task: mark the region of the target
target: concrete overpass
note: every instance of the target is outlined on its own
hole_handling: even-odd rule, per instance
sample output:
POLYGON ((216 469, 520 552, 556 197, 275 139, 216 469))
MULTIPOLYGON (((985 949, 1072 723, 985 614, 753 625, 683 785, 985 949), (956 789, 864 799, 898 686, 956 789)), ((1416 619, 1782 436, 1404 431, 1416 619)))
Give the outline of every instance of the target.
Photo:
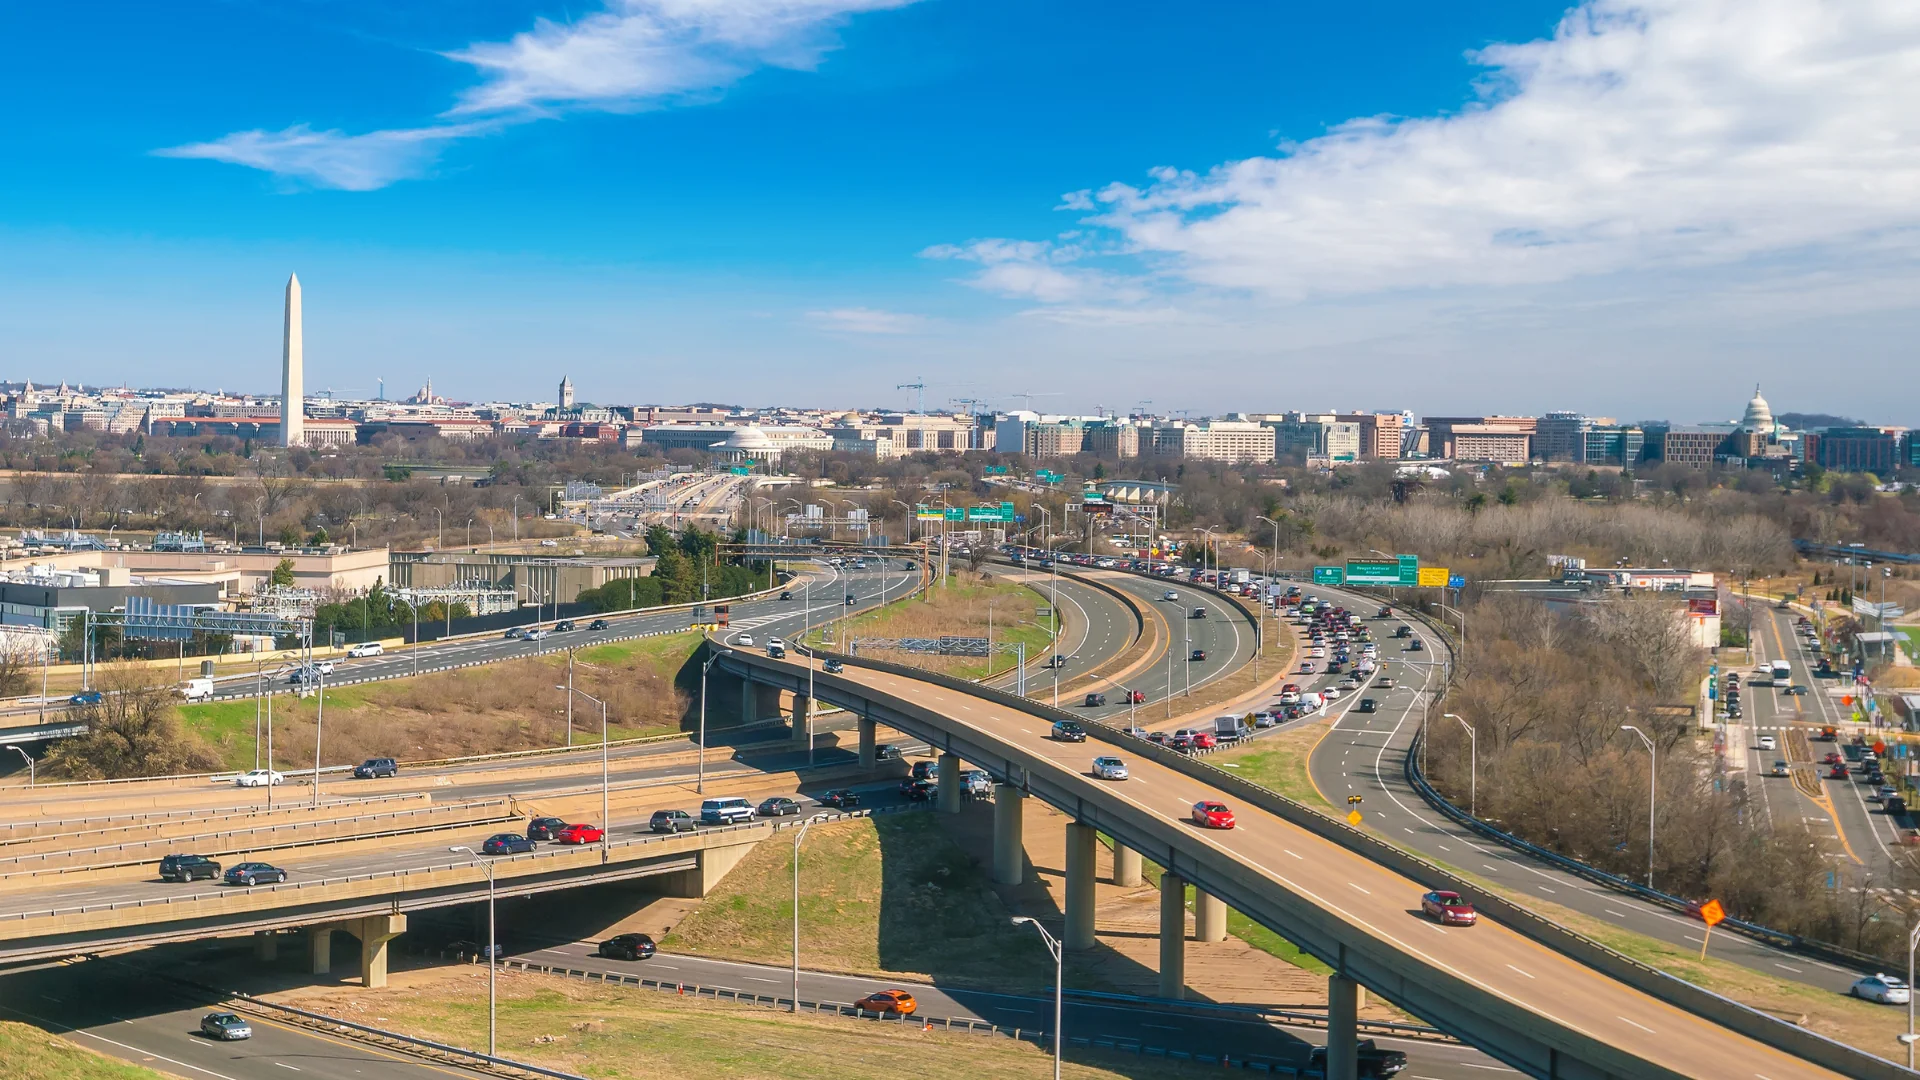
MULTIPOLYGON (((1201 937, 1223 933, 1227 903, 1330 965, 1333 1075, 1351 1075, 1352 1018, 1362 986, 1531 1076, 1559 1078, 1891 1077, 1913 1075, 1891 1063, 1766 1016, 1620 956, 1380 841, 1193 759, 1098 726, 1090 743, 1055 743, 1047 735, 1054 720, 1074 717, 1026 699, 911 669, 845 656, 843 674, 812 673, 817 696, 858 714, 862 761, 871 762, 875 724, 894 726, 941 749, 942 809, 958 809, 961 762, 990 771, 1005 784, 996 794, 996 878, 1019 880, 1018 825, 1024 798, 1036 797, 1070 815, 1065 911, 1068 948, 1093 946, 1093 845, 1103 832, 1132 854, 1117 858, 1118 877, 1135 872, 1142 854, 1163 865, 1162 993, 1177 994, 1184 954, 1183 887, 1195 885, 1201 937), (1419 895, 1434 886, 1473 894, 1484 915, 1476 928, 1442 928, 1418 916, 1419 895), (1187 823, 1187 808, 1200 798, 1229 798, 1240 823, 1233 831, 1201 831, 1187 823), (1094 755, 1124 752, 1133 777, 1122 785, 1093 780, 1088 771, 1094 755)), ((718 666, 756 686, 806 692, 807 664, 731 650, 718 666)))

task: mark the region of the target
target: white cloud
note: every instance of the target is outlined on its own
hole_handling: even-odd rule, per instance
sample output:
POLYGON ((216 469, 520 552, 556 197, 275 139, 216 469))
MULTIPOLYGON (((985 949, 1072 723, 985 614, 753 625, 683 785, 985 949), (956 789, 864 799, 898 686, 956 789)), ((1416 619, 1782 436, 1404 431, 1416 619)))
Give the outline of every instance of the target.
POLYGON ((922 257, 975 263, 983 267, 969 282, 982 289, 1011 297, 1028 298, 1051 304, 1142 300, 1147 294, 1140 285, 1101 271, 1077 265, 1093 253, 1072 241, 1053 243, 988 239, 971 241, 960 245, 936 245, 921 252, 922 257))
POLYGON ((892 312, 863 307, 810 311, 806 315, 808 322, 821 329, 832 332, 874 335, 899 335, 921 333, 930 328, 932 321, 918 314, 892 312))
POLYGON ((236 132, 212 141, 155 151, 160 156, 219 161, 254 168, 321 187, 355 191, 375 190, 401 179, 418 176, 432 165, 446 142, 492 129, 496 124, 470 123, 411 129, 383 130, 355 136, 338 131, 315 131, 303 124, 275 132, 256 130, 236 132))
MULTIPOLYGON (((1228 163, 1200 173, 1161 168, 1144 187, 1119 184, 1067 196, 1062 208, 1087 211, 1138 285, 1187 288, 1280 301, 1434 287, 1498 288, 1660 268, 1690 270, 1769 258, 1841 265, 1866 250, 1914 253, 1920 218, 1920 116, 1909 100, 1920 83, 1920 5, 1903 0, 1594 0, 1570 12, 1550 39, 1488 48, 1476 58, 1490 67, 1481 98, 1455 115, 1407 119, 1363 118, 1269 156, 1228 163)), ((977 285, 1048 303, 1080 303, 1098 280, 1086 267, 1086 240, 1054 242, 977 241, 947 252, 982 263, 977 285)))
POLYGON ((489 119, 353 134, 296 125, 277 132, 239 131, 211 141, 155 151, 161 156, 208 159, 246 166, 319 186, 364 192, 423 174, 450 141, 570 110, 626 111, 709 99, 763 67, 813 71, 837 44, 836 30, 855 14, 906 6, 917 0, 610 0, 608 8, 567 25, 540 18, 532 29, 503 42, 479 42, 444 55, 480 70, 483 81, 462 94, 448 116, 485 115, 489 119))

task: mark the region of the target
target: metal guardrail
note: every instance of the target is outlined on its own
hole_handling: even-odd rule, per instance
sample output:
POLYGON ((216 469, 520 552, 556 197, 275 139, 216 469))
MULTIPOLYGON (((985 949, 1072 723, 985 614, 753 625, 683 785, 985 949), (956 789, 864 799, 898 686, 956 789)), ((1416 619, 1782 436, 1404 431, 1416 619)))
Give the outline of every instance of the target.
MULTIPOLYGON (((131 828, 134 823, 171 821, 183 818, 196 818, 218 815, 260 816, 269 813, 278 814, 312 809, 310 802, 277 805, 269 811, 264 805, 252 804, 240 806, 198 807, 174 810, 158 810, 90 817, 43 819, 31 821, 0 823, 0 848, 33 841, 109 830, 105 828, 83 829, 73 833, 45 833, 28 836, 9 837, 10 832, 46 825, 90 825, 126 822, 116 828, 131 828)), ((332 808, 396 801, 418 801, 426 795, 422 792, 406 792, 341 799, 322 799, 322 808, 332 808)))
MULTIPOLYGON (((1251 1016, 1304 1026, 1325 1027, 1327 1023, 1326 1008, 1289 1009, 1280 1007, 1235 1005, 1189 1000, 1072 989, 1067 989, 1063 994, 1068 999, 1141 1005, 1168 1011, 1184 1011, 1204 1015, 1228 1015, 1251 1016)), ((1435 1038, 1451 1042, 1458 1042, 1440 1029, 1425 1025, 1357 1018, 1355 1022, 1357 1031, 1385 1036, 1435 1038)))

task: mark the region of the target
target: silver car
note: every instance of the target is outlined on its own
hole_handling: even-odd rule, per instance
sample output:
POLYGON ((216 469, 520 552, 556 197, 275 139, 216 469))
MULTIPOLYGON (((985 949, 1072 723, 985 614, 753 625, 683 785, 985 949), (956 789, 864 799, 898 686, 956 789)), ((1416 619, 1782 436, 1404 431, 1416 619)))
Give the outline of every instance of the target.
POLYGON ((252 1033, 249 1024, 236 1014, 228 1012, 216 1012, 205 1015, 200 1022, 200 1032, 210 1038, 226 1041, 249 1039, 252 1033))
POLYGON ((1105 780, 1126 780, 1129 775, 1127 767, 1122 759, 1116 756, 1101 756, 1094 759, 1092 766, 1092 772, 1097 778, 1105 780))
POLYGON ((1904 1005, 1910 1001, 1910 990, 1906 982, 1897 976, 1879 973, 1858 979, 1850 987, 1848 993, 1854 997, 1885 1004, 1904 1005))

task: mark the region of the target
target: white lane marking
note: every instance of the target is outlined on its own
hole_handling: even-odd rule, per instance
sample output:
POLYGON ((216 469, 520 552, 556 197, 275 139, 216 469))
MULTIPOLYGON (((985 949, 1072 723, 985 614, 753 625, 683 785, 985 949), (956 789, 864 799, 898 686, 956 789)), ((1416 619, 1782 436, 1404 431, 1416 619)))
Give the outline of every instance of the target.
POLYGON ((1617 1018, 1637 1028, 1650 1034, 1656 1034, 1656 1032, 1652 1029, 1629 1019, 1623 1016, 1617 1016, 1617 1018))
MULTIPOLYGON (((48 1026, 60 1034, 89 1038, 140 1055, 142 1061, 159 1061, 195 1071, 220 1080, 235 1080, 235 1078, 137 1047, 16 1009, 10 1009, 0 1006, 4 1010, 48 1026)), ((122 1018, 121 1023, 132 1023, 122 1018)))
POLYGON ((1540 889, 1540 890, 1549 894, 1556 894, 1556 890, 1547 887, 1547 886, 1541 885, 1535 886, 1540 889))
POLYGON ((1350 881, 1347 883, 1350 887, 1355 889, 1366 895, 1371 895, 1370 891, 1350 881))
POLYGON ((1604 909, 1608 914, 1618 918, 1626 918, 1627 916, 1623 913, 1610 909, 1604 909))
POLYGON ((1802 969, 1788 965, 1783 963, 1775 962, 1775 966, 1794 973, 1802 973, 1802 969))
POLYGON ((1536 978, 1528 972, 1512 964, 1505 965, 1510 969, 1530 979, 1536 978))
POLYGON ((278 1067, 292 1071, 303 1071, 295 1067, 281 1062, 272 1062, 278 1067))
POLYGON ((1296 859, 1303 859, 1303 857, 1289 849, 1282 849, 1287 855, 1296 859))

